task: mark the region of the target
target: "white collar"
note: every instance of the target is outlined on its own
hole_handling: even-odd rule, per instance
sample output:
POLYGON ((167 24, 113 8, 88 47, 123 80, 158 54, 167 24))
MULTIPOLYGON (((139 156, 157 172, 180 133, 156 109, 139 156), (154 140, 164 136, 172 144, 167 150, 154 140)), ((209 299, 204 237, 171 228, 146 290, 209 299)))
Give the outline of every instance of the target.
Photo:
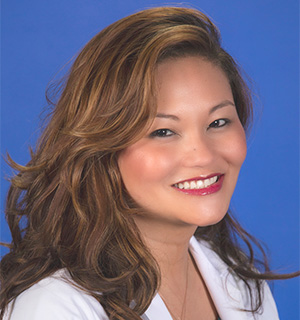
MULTIPOLYGON (((197 241, 195 237, 192 237, 189 245, 189 249, 206 284, 216 308, 222 320, 246 320, 247 316, 246 313, 238 310, 244 308, 241 292, 237 286, 235 280, 229 272, 226 264, 207 246, 197 241)), ((158 293, 157 293, 142 318, 145 320, 157 320, 161 319, 166 320, 173 320, 165 304, 158 293)))

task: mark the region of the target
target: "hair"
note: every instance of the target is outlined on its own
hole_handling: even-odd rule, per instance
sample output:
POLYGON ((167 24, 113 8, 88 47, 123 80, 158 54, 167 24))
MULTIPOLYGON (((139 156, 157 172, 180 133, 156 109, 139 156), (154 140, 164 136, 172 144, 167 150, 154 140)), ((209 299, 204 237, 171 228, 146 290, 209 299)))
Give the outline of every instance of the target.
MULTIPOLYGON (((220 67, 229 80, 240 121, 246 130, 251 121, 252 109, 251 94, 234 59, 221 47, 219 31, 206 15, 194 9, 175 7, 163 7, 145 10, 115 22, 96 35, 82 50, 72 66, 59 98, 51 113, 47 124, 27 165, 22 167, 8 158, 10 165, 19 172, 12 178, 6 205, 6 216, 12 235, 12 241, 9 253, 3 257, 0 264, 2 317, 9 302, 35 283, 62 268, 67 268, 74 283, 99 301, 111 319, 139 319, 151 302, 160 284, 160 272, 157 263, 145 245, 132 217, 140 210, 124 187, 117 163, 118 153, 139 139, 152 122, 156 113, 156 95, 155 74, 158 64, 165 60, 197 55, 220 67), (135 305, 129 305, 134 299, 135 305)), ((195 235, 199 239, 205 240, 238 277, 242 279, 249 290, 252 301, 252 312, 257 312, 262 304, 262 280, 289 277, 276 275, 270 272, 264 252, 257 241, 252 237, 227 213, 224 219, 215 225, 198 228, 195 235), (259 273, 251 243, 257 244, 264 254, 263 270, 259 273), (248 250, 242 250, 239 239, 244 241, 248 250)))

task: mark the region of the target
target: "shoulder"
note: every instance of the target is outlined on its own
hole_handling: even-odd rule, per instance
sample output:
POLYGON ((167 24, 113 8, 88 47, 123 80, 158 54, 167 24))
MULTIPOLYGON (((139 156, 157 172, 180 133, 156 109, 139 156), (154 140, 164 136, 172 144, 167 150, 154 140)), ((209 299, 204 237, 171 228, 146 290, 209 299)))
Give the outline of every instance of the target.
POLYGON ((35 320, 40 319, 47 320, 54 319, 61 320, 65 319, 72 320, 107 320, 108 318, 104 310, 98 301, 72 284, 69 274, 66 270, 61 270, 42 280, 23 292, 10 304, 8 312, 6 314, 5 320, 9 319, 14 320, 28 319, 35 320))

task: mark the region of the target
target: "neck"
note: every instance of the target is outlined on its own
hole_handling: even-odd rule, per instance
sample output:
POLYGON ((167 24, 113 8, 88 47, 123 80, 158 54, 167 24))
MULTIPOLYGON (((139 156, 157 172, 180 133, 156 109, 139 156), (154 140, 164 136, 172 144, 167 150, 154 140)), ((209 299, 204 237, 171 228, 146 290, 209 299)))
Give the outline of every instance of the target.
POLYGON ((176 279, 178 283, 181 282, 184 287, 185 283, 186 277, 186 272, 189 254, 188 250, 190 238, 192 237, 197 227, 189 225, 179 225, 161 222, 156 220, 152 221, 144 217, 136 217, 135 221, 147 246, 156 260, 161 270, 162 286, 170 279, 176 279))
POLYGON ((167 223, 156 219, 151 220, 151 217, 141 216, 134 216, 136 224, 139 229, 145 243, 158 263, 161 274, 161 284, 159 288, 159 295, 163 300, 171 315, 176 320, 181 320, 190 319, 192 314, 194 319, 198 318, 199 312, 203 310, 205 319, 213 319, 217 313, 200 273, 192 257, 189 253, 189 242, 196 230, 197 226, 167 223), (199 302, 204 303, 200 307, 199 302))

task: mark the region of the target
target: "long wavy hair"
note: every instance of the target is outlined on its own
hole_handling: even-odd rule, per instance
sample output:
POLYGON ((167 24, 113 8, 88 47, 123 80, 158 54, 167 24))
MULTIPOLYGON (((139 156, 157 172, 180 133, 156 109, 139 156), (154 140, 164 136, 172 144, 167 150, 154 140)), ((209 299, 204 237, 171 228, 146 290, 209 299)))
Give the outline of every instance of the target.
MULTIPOLYGON (((229 80, 240 121, 246 130, 251 120, 252 108, 251 95, 235 61, 221 46, 219 31, 206 15, 194 9, 174 7, 164 7, 145 10, 113 23, 98 34, 84 47, 71 68, 59 98, 51 113, 47 124, 27 165, 18 165, 8 158, 11 165, 18 173, 12 178, 6 205, 6 217, 12 236, 10 251, 1 261, 1 319, 7 304, 29 287, 62 268, 66 268, 76 284, 99 301, 111 319, 139 319, 151 302, 160 285, 160 273, 157 263, 143 242, 132 217, 140 210, 126 191, 121 178, 117 163, 118 153, 139 139, 152 122, 156 113, 156 95, 155 72, 158 64, 163 60, 191 56, 200 56, 221 68, 229 80), (129 305, 134 300, 135 306, 129 305)), ((256 262, 251 243, 259 244, 227 213, 224 219, 216 225, 196 229, 196 237, 209 242, 212 248, 246 284, 252 298, 252 312, 256 312, 262 304, 262 279, 285 278, 270 273, 266 258, 262 264, 264 268, 259 274, 256 270, 256 262), (245 242, 248 249, 246 253, 241 249, 239 238, 245 242)))

